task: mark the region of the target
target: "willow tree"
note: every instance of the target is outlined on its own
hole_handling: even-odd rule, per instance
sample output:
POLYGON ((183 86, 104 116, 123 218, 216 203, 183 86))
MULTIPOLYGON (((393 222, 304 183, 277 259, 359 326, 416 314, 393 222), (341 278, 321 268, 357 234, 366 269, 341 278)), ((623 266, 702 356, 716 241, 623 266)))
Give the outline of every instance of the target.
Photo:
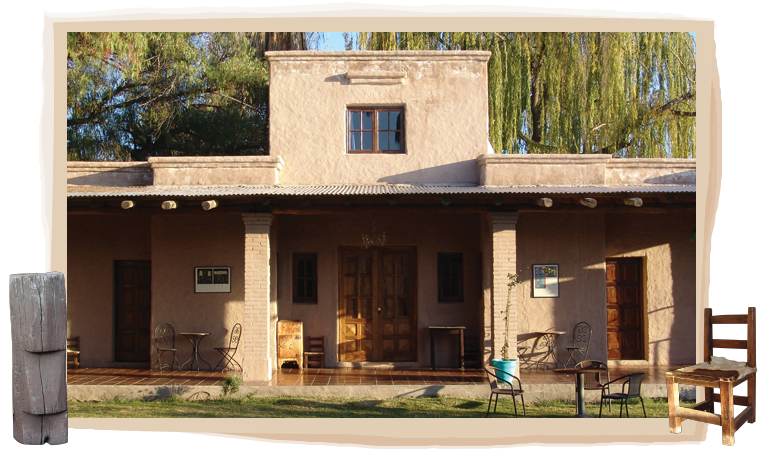
POLYGON ((358 48, 364 50, 490 50, 492 55, 489 61, 489 104, 490 140, 493 147, 507 153, 566 153, 611 154, 621 157, 696 157, 696 44, 694 36, 688 33, 542 33, 475 32, 459 33, 409 32, 387 33, 361 32, 356 39, 358 48))
POLYGON ((184 33, 69 33, 67 41, 67 147, 69 160, 144 160, 153 155, 230 155, 263 154, 268 152, 267 106, 268 102, 268 70, 262 54, 268 50, 305 49, 311 36, 304 33, 184 33))

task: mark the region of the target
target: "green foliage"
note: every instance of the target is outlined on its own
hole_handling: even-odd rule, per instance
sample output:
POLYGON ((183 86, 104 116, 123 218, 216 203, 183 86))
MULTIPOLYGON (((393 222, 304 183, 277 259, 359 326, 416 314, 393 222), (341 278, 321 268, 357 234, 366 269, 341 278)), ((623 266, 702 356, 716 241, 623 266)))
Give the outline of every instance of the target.
POLYGON ((634 33, 584 32, 566 33, 522 32, 512 33, 490 32, 443 33, 425 32, 375 33, 361 32, 356 45, 361 49, 386 50, 490 50, 492 54, 489 64, 489 112, 490 140, 497 153, 561 153, 612 154, 619 157, 696 157, 696 40, 690 33, 646 32, 634 33))
POLYGON ((268 99, 268 66, 262 58, 264 51, 274 49, 304 48, 306 41, 302 33, 69 33, 67 37, 67 92, 68 160, 144 160, 153 155, 230 155, 265 154, 268 150, 267 107, 268 99))
POLYGON ((241 377, 237 376, 228 376, 224 378, 222 386, 222 395, 226 397, 227 396, 237 393, 242 385, 243 381, 241 377))

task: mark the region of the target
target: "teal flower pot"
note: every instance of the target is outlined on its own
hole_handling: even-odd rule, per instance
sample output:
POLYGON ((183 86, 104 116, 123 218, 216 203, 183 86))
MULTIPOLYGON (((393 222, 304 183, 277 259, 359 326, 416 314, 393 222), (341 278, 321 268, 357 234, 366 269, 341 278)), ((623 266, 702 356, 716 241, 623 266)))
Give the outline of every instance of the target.
POLYGON ((504 359, 493 359, 492 364, 495 369, 497 369, 495 374, 497 378, 501 378, 508 382, 512 383, 512 375, 516 374, 518 360, 516 359, 502 360, 504 359), (505 372, 511 375, 508 375, 503 372, 505 372))

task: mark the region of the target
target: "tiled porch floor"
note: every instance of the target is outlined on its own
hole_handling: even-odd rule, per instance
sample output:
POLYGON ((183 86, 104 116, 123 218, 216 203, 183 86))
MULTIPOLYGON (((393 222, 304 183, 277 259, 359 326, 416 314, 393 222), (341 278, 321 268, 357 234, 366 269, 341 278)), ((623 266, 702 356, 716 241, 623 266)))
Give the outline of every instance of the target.
MULTIPOLYGON (((332 386, 355 385, 466 385, 487 384, 487 379, 484 371, 473 369, 460 370, 454 369, 437 369, 433 371, 428 368, 380 369, 331 368, 326 369, 278 369, 269 382, 243 383, 250 386, 332 386)), ((96 385, 113 386, 146 385, 221 386, 224 378, 232 373, 184 371, 168 371, 160 372, 142 369, 80 368, 67 370, 67 384, 72 385, 96 385)), ((627 366, 610 368, 610 375, 613 379, 624 374, 640 371, 645 372, 643 384, 665 384, 665 372, 685 366, 627 366)), ((528 370, 522 369, 520 379, 525 384, 574 384, 574 375, 558 374, 550 370, 528 370)))

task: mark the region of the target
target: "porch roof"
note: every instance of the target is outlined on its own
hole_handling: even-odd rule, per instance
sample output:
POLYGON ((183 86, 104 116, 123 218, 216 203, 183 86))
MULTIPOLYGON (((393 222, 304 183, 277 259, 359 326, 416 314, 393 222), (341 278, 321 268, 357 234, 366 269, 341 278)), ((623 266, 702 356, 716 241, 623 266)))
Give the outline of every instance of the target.
POLYGON ((672 185, 658 184, 636 185, 533 186, 488 186, 460 183, 458 184, 422 184, 418 185, 402 184, 287 186, 279 185, 252 185, 172 186, 153 185, 145 186, 105 186, 67 185, 67 198, 143 197, 204 197, 208 196, 223 197, 262 196, 367 196, 390 195, 483 195, 492 194, 535 195, 539 194, 568 195, 665 194, 696 194, 696 185, 672 185))

